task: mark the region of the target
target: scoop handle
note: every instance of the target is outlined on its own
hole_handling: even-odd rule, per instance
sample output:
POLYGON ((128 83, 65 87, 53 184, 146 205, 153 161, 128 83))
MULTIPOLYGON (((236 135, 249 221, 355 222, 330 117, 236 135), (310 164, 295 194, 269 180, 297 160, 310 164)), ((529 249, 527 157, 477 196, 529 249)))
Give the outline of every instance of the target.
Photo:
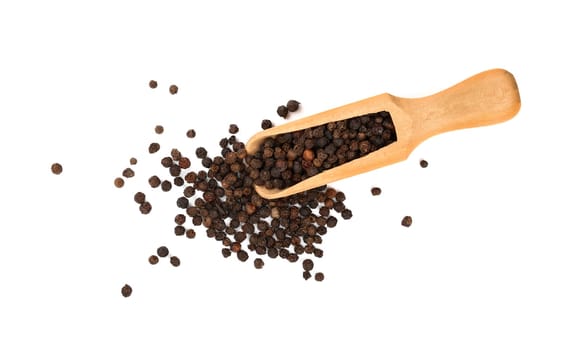
POLYGON ((521 103, 517 85, 514 76, 508 71, 501 69, 492 69, 473 76, 445 90, 433 95, 417 99, 409 99, 403 104, 409 103, 409 112, 413 111, 414 127, 418 143, 432 136, 445 132, 459 129, 490 125, 506 121, 512 118, 519 111, 521 103))

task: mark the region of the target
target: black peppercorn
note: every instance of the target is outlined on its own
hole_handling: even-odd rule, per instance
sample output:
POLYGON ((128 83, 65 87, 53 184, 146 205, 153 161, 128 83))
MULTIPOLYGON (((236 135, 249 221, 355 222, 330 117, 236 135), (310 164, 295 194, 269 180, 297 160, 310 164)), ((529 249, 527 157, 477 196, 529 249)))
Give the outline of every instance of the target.
POLYGON ((245 262, 249 257, 248 253, 246 251, 242 250, 241 250, 237 252, 237 257, 240 261, 245 262))
POLYGON ((194 138, 196 135, 196 133, 194 129, 190 129, 186 132, 186 136, 189 138, 194 138))
POLYGON ((420 165, 422 168, 426 168, 428 166, 428 162, 427 161, 422 159, 421 161, 420 159, 420 165))
POLYGON ((152 265, 158 264, 159 260, 158 256, 154 255, 151 255, 148 259, 149 263, 152 265))
POLYGON ((144 193, 142 192, 136 192, 134 196, 134 201, 139 204, 141 204, 145 202, 146 197, 144 193))
POLYGON ((277 108, 277 113, 280 117, 285 118, 287 117, 288 113, 288 108, 286 106, 282 105, 277 108))
POLYGON ((324 274, 322 272, 318 272, 316 273, 315 274, 315 280, 320 282, 324 280, 324 274))
POLYGON ((235 124, 230 124, 229 129, 229 133, 234 134, 238 133, 239 129, 239 127, 235 124))
POLYGON ((152 209, 152 204, 146 201, 141 204, 140 205, 139 209, 141 213, 145 215, 150 213, 152 209))
POLYGON ((51 170, 53 174, 58 175, 62 173, 63 169, 61 164, 59 163, 55 163, 51 165, 51 170))
POLYGON ((180 259, 176 256, 171 256, 170 259, 170 263, 175 267, 181 266, 180 265, 180 259))
POLYGON ((122 287, 121 292, 123 297, 127 297, 131 296, 132 292, 132 287, 127 284, 126 284, 122 287))
POLYGON ((122 175, 123 176, 127 178, 132 178, 135 174, 135 172, 130 168, 125 168, 127 169, 123 170, 122 175))
POLYGON ((167 247, 165 246, 160 246, 157 250, 157 254, 158 256, 164 258, 162 257, 167 257, 169 255, 169 251, 167 247))
POLYGON ((264 265, 264 261, 260 258, 256 258, 254 261, 254 265, 256 269, 262 269, 264 265))
POLYGON ((162 191, 166 192, 170 191, 172 187, 172 183, 166 180, 165 180, 161 183, 161 187, 162 191))
POLYGON ((156 153, 160 148, 160 144, 155 142, 150 144, 148 150, 150 154, 156 153))
POLYGON ((124 186, 124 180, 122 178, 118 177, 116 179, 115 177, 114 183, 115 187, 120 188, 124 186))
POLYGON ((407 227, 411 226, 412 222, 412 220, 411 216, 406 216, 402 219, 401 224, 402 226, 407 227))
POLYGON ((150 80, 149 82, 149 86, 152 90, 153 89, 157 88, 158 84, 157 81, 153 80, 150 80))
POLYGON ((186 209, 189 205, 189 201, 188 198, 184 197, 179 197, 176 202, 177 206, 182 209, 186 209))
POLYGON ((269 119, 264 119, 263 121, 262 119, 261 127, 264 131, 265 130, 273 127, 272 121, 268 120, 269 119))
POLYGON ((312 270, 314 266, 314 262, 310 259, 305 259, 302 264, 305 271, 310 271, 312 270))
POLYGON ((169 88, 169 90, 170 94, 174 95, 177 94, 178 90, 178 87, 175 85, 171 85, 169 88))
POLYGON ((300 104, 298 101, 294 100, 289 100, 286 106, 289 112, 294 112, 298 110, 300 104))

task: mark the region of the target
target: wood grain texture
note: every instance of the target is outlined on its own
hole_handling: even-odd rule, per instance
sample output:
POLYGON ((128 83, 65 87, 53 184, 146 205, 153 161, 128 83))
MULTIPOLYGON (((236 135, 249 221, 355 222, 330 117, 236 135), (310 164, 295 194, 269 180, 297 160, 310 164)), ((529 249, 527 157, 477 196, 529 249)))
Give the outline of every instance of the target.
POLYGON ((256 186, 257 193, 265 198, 271 199, 283 197, 366 172, 407 159, 413 150, 422 142, 431 137, 446 132, 466 128, 485 126, 500 123, 510 119, 518 113, 521 103, 517 85, 512 73, 502 69, 493 69, 478 74, 436 94, 420 98, 403 98, 385 93, 323 112, 257 133, 249 139, 246 148, 249 154, 255 153, 266 138, 275 135, 304 129, 369 113, 373 113, 385 110, 390 112, 395 126, 397 141, 365 156, 325 171, 282 190, 273 189, 269 190, 260 186, 256 186))

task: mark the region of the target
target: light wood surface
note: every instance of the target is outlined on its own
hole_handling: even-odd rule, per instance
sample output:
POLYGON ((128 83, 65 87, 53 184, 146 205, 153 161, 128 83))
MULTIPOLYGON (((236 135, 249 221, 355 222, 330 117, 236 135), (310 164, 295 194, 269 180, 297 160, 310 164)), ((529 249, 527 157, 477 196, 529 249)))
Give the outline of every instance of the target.
POLYGON ((265 138, 278 134, 299 130, 361 115, 385 110, 390 112, 395 126, 397 141, 365 156, 325 171, 282 190, 273 189, 269 190, 260 186, 256 186, 257 193, 265 198, 271 199, 283 197, 366 172, 407 159, 411 152, 422 142, 430 137, 445 132, 459 129, 483 126, 499 123, 511 119, 520 109, 520 97, 516 81, 511 73, 502 69, 494 69, 480 73, 436 94, 420 98, 400 98, 386 93, 349 104, 262 131, 252 136, 245 147, 250 155, 256 152, 265 138))

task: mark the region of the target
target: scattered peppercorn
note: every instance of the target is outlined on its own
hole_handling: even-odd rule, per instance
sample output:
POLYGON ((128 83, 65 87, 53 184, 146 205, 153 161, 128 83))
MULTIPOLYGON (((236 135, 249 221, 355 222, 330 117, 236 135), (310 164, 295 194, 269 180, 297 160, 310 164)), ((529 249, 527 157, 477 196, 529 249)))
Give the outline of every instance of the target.
POLYGON ((189 206, 189 202, 188 198, 184 197, 179 197, 176 202, 177 206, 180 208, 185 209, 189 206))
POLYGON ((377 187, 373 187, 371 190, 371 192, 373 196, 377 196, 381 194, 381 188, 377 187))
POLYGON ((294 100, 289 100, 286 106, 289 112, 294 112, 298 110, 300 104, 298 101, 294 100))
POLYGON ((58 175, 62 173, 63 169, 62 165, 59 163, 55 163, 51 165, 51 170, 53 174, 58 175))
POLYGON ((412 222, 412 220, 411 216, 404 216, 404 217, 401 222, 401 225, 405 227, 407 227, 411 226, 412 222))
POLYGON ((155 176, 151 176, 148 180, 149 185, 153 188, 156 188, 160 186, 161 182, 161 181, 159 177, 154 175, 155 176))
POLYGON ((186 132, 186 136, 189 138, 194 138, 196 135, 196 133, 194 129, 190 129, 186 132))
POLYGON ((169 90, 170 94, 174 95, 177 94, 178 90, 178 87, 175 85, 171 85, 169 88, 169 90))
POLYGON ((151 265, 154 265, 158 263, 159 261, 159 257, 156 255, 151 255, 148 260, 151 265))
POLYGON ((136 165, 137 163, 137 159, 133 157, 131 158, 130 159, 130 165, 136 165))
POLYGON ((161 183, 161 187, 162 191, 166 192, 170 191, 172 187, 172 183, 167 180, 165 180, 161 183))
POLYGON ((169 254, 169 249, 165 246, 160 246, 157 250, 157 254, 158 256, 164 258, 162 257, 167 257, 169 254))
POLYGON ((288 114, 288 108, 286 106, 282 105, 280 105, 277 109, 277 114, 281 117, 286 119, 288 114))
POLYGON ((269 119, 264 119, 263 121, 262 119, 261 127, 264 131, 265 130, 273 127, 272 121, 268 120, 269 119))
POLYGON ((115 187, 120 188, 124 186, 124 182, 123 178, 119 177, 117 177, 116 179, 115 177, 114 183, 115 187))
POLYGON ((428 166, 428 162, 426 160, 422 159, 421 161, 420 159, 420 165, 422 168, 426 168, 428 166))
POLYGON ((235 124, 230 124, 229 129, 229 133, 234 134, 238 133, 239 129, 239 127, 235 124))
POLYGON ((127 297, 131 296, 132 292, 132 287, 127 284, 126 284, 122 287, 121 292, 122 296, 127 298, 127 297))
POLYGON ((141 204, 139 209, 142 214, 146 215, 150 213, 152 209, 152 204, 146 201, 141 204))
POLYGON ((254 265, 256 269, 262 269, 264 265, 264 261, 260 258, 256 258, 254 261, 254 265))
POLYGON ((227 248, 223 248, 222 250, 222 254, 224 258, 226 258, 231 256, 231 250, 227 248))
POLYGON ((139 204, 141 204, 145 202, 146 197, 144 193, 142 192, 136 192, 134 196, 134 201, 139 204))
POLYGON ((150 144, 148 150, 150 154, 156 153, 160 148, 160 144, 155 142, 150 144))
POLYGON ((310 259, 305 259, 302 264, 305 271, 311 271, 313 269, 314 265, 313 261, 310 259))
POLYGON ((127 169, 123 170, 122 175, 123 176, 127 178, 131 178, 134 177, 135 173, 131 168, 125 168, 127 169))
POLYGON ((158 84, 157 81, 153 80, 150 80, 149 82, 149 86, 152 90, 153 89, 157 88, 158 84))
POLYGON ((180 259, 176 256, 171 256, 170 259, 171 266, 172 265, 176 267, 180 266, 180 259))
POLYGON ((324 274, 321 272, 317 272, 314 277, 316 281, 320 281, 319 282, 324 280, 324 274))
POLYGON ((162 134, 164 131, 164 127, 161 125, 156 125, 154 130, 155 130, 156 135, 157 134, 162 134))
POLYGON ((195 238, 196 234, 196 232, 192 229, 187 229, 185 233, 186 237, 190 239, 191 239, 195 238))
POLYGON ((237 257, 240 261, 245 262, 249 257, 248 253, 246 251, 242 250, 241 250, 237 252, 237 257))

